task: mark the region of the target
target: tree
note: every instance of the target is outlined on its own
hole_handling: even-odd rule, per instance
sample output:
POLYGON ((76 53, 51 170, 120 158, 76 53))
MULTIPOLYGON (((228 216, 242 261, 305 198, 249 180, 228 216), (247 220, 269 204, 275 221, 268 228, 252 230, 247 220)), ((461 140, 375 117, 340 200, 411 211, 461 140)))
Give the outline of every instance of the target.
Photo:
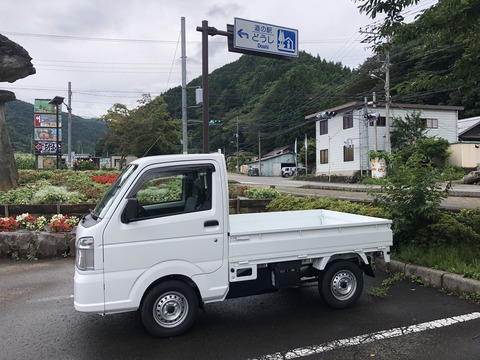
POLYGON ((385 37, 393 34, 396 28, 397 28, 403 23, 404 19, 402 12, 404 9, 412 5, 416 5, 420 0, 353 0, 360 3, 359 8, 360 12, 363 12, 370 16, 372 19, 376 19, 377 15, 384 14, 386 15, 382 22, 378 25, 376 29, 381 37, 385 37))
POLYGON ((413 112, 412 114, 407 114, 405 119, 398 117, 394 118, 392 124, 393 130, 391 133, 391 139, 392 149, 399 150, 407 146, 414 144, 417 140, 427 137, 426 133, 427 127, 426 122, 420 118, 421 113, 417 112, 413 112))
POLYGON ((476 0, 443 0, 433 7, 425 11, 415 22, 399 28, 392 40, 393 54, 403 54, 396 62, 405 64, 408 68, 402 75, 401 80, 395 87, 398 92, 406 98, 410 93, 418 101, 426 101, 431 99, 431 103, 443 103, 455 105, 461 104, 466 107, 465 116, 474 116, 480 114, 480 75, 480 23, 478 19, 480 15, 480 2, 476 0), (418 100, 418 93, 422 93, 423 97, 418 100))
POLYGON ((104 143, 107 148, 109 146, 115 150, 116 154, 120 155, 122 158, 120 163, 123 164, 123 159, 130 154, 133 137, 133 122, 130 115, 130 112, 126 106, 122 104, 116 103, 107 111, 108 112, 99 119, 106 122, 106 125, 109 131, 106 134, 104 138, 104 143))
POLYGON ((140 157, 150 155, 154 155, 176 153, 180 152, 180 140, 181 124, 180 120, 175 120, 171 118, 167 110, 167 105, 161 96, 151 100, 149 95, 145 95, 139 100, 140 106, 130 111, 124 104, 116 104, 100 119, 106 122, 106 125, 109 130, 103 140, 103 147, 112 149, 123 158, 129 155, 140 157))
POLYGON ((372 192, 375 202, 390 212, 393 220, 393 228, 395 243, 396 246, 403 242, 410 241, 417 230, 430 224, 437 218, 439 211, 439 206, 442 200, 448 195, 440 189, 439 185, 442 180, 442 175, 441 170, 437 168, 430 162, 425 160, 424 154, 419 151, 418 147, 413 146, 412 154, 405 160, 398 154, 394 155, 393 159, 392 168, 396 170, 391 172, 386 180, 386 184, 382 186, 381 193, 372 192))

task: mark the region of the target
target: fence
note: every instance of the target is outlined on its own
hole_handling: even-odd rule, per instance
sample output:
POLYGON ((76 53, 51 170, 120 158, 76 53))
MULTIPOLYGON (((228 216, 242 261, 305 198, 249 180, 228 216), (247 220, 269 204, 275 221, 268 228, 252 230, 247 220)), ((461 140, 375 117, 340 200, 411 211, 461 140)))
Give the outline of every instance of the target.
MULTIPOLYGON (((0 205, 0 217, 16 216, 24 213, 28 213, 35 216, 51 216, 56 214, 60 214, 72 216, 82 216, 95 207, 95 204, 68 204, 42 205, 37 204, 35 205, 0 205)), ((232 214, 247 213, 264 212, 267 204, 271 201, 270 199, 260 200, 255 200, 240 198, 229 200, 229 212, 232 214)))

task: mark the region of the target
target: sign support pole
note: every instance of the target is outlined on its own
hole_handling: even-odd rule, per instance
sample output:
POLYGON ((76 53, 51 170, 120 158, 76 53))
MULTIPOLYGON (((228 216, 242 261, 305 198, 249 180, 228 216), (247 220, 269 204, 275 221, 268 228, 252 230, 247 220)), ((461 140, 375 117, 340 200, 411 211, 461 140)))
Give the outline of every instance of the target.
POLYGON ((204 20, 203 19, 201 28, 196 30, 202 31, 202 77, 203 99, 202 110, 203 118, 202 116, 203 130, 203 152, 208 154, 209 150, 209 124, 208 126, 209 118, 209 92, 208 69, 208 21, 204 20))

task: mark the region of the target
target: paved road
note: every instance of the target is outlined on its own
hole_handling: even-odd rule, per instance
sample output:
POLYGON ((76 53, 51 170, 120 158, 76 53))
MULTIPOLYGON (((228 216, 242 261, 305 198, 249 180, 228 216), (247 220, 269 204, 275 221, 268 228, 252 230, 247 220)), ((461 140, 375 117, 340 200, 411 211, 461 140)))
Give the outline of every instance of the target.
MULTIPOLYGON (((368 186, 357 184, 325 183, 319 182, 297 181, 289 178, 273 177, 249 177, 245 175, 228 173, 229 180, 234 180, 244 184, 264 186, 273 185, 278 190, 282 192, 294 195, 309 196, 321 196, 332 197, 344 200, 367 200, 371 199, 367 192, 368 186)), ((442 201, 441 205, 443 208, 455 210, 480 208, 480 185, 474 185, 454 184, 447 198, 442 201)), ((378 186, 373 186, 372 189, 379 188, 378 186)))
MULTIPOLYGON (((0 359, 86 359, 223 359, 286 359, 293 350, 300 359, 408 359, 437 360, 448 359, 477 360, 480 353, 480 306, 406 280, 394 283, 385 299, 373 298, 365 293, 353 309, 335 311, 323 306, 315 286, 206 305, 206 313, 201 313, 193 329, 183 336, 169 339, 152 338, 143 328, 137 313, 116 314, 103 317, 93 314, 78 313, 74 310, 72 295, 74 265, 73 258, 32 262, 0 261, 0 359)), ((379 285, 386 275, 377 272, 377 279, 366 278, 366 289, 379 285)))

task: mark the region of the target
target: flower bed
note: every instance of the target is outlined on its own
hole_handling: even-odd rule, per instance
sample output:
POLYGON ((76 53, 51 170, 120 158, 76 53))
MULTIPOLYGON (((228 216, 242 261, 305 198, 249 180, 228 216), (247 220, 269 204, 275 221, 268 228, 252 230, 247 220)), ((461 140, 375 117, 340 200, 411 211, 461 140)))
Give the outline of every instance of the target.
POLYGON ((59 214, 52 216, 48 221, 44 216, 36 217, 28 213, 24 213, 14 218, 13 216, 0 218, 0 232, 14 231, 23 229, 30 230, 47 231, 56 233, 59 232, 71 232, 78 223, 79 219, 77 217, 59 214))

